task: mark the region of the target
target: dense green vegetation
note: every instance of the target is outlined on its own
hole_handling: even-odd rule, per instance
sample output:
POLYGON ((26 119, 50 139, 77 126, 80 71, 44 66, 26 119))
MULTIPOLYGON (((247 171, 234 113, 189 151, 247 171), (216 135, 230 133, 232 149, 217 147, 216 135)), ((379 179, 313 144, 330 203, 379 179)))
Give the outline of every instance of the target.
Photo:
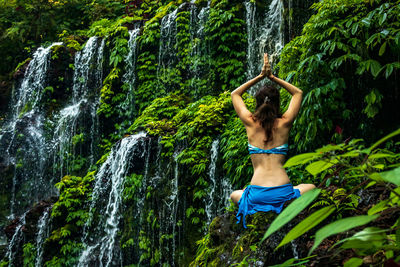
POLYGON ((300 150, 306 150, 310 148, 323 145, 327 140, 320 136, 332 134, 336 126, 340 127, 346 136, 362 136, 371 142, 391 130, 397 129, 400 117, 388 115, 397 113, 397 104, 399 100, 399 87, 398 83, 400 50, 400 37, 399 24, 400 12, 399 1, 360 1, 322 1, 312 6, 317 12, 304 26, 303 34, 297 37, 288 44, 283 49, 279 66, 279 74, 284 78, 293 82, 305 91, 304 104, 299 118, 294 127, 294 140, 300 150))
MULTIPOLYGON (((232 226, 234 237, 227 238, 225 243, 214 236, 223 223, 234 224, 234 206, 227 208, 230 217, 216 218, 205 236, 206 225, 204 204, 211 183, 208 172, 211 146, 214 140, 219 140, 219 173, 231 181, 234 188, 241 188, 250 182, 252 169, 248 153, 245 129, 232 108, 229 92, 245 81, 247 34, 243 1, 211 1, 208 19, 204 26, 204 40, 193 34, 190 25, 190 5, 185 1, 143 1, 141 8, 129 9, 129 1, 104 0, 14 1, 0 1, 0 55, 3 60, 0 64, 1 92, 0 102, 10 100, 12 74, 22 70, 37 47, 59 40, 65 44, 53 48, 52 60, 58 67, 51 80, 58 81, 46 88, 45 112, 51 119, 68 97, 74 56, 92 35, 105 40, 104 77, 99 93, 99 107, 97 111, 102 128, 97 163, 90 166, 85 154, 71 162, 71 173, 56 184, 60 194, 52 209, 52 231, 45 244, 44 266, 71 266, 77 264, 82 247, 82 235, 89 216, 89 207, 95 176, 101 164, 105 162, 113 146, 126 136, 145 131, 151 140, 160 140, 160 164, 168 175, 173 176, 171 164, 178 164, 181 171, 180 191, 185 200, 182 217, 176 228, 185 233, 185 240, 177 248, 179 256, 174 260, 179 264, 196 266, 221 265, 220 256, 228 251, 235 265, 244 266, 275 253, 287 252, 291 242, 299 238, 305 243, 299 259, 291 258, 282 266, 313 264, 332 261, 349 266, 365 264, 382 265, 389 261, 400 262, 399 179, 400 154, 398 104, 400 100, 399 78, 400 70, 400 0, 322 0, 312 6, 314 14, 304 26, 302 33, 285 45, 276 69, 276 74, 304 90, 303 107, 291 132, 290 157, 285 166, 293 184, 314 183, 320 188, 294 201, 278 216, 255 216, 249 231, 243 233, 237 226, 232 226), (166 67, 161 69, 159 58, 162 18, 177 9, 176 20, 176 37, 172 43, 173 54, 166 67), (136 82, 133 86, 124 81, 129 32, 136 25, 140 25, 137 50, 136 82), (273 239, 280 239, 273 248, 268 247, 273 239), (368 193, 372 195, 370 202, 365 201, 368 193), (296 225, 288 223, 295 217, 296 225), (391 132, 389 136, 372 143, 391 132)), ((146 175, 140 168, 126 174, 122 198, 124 206, 119 238, 121 250, 127 266, 145 265, 156 266, 169 263, 161 261, 161 247, 177 237, 171 233, 158 236, 154 244, 154 233, 161 232, 162 222, 158 205, 168 197, 168 183, 161 191, 150 185, 141 190, 146 175), (140 199, 142 193, 144 222, 134 221, 135 205, 140 199)), ((30 266, 36 254, 34 241, 26 239, 21 256, 24 266, 30 266)), ((83 129, 72 138, 76 150, 87 148, 83 129)), ((290 98, 282 90, 282 111, 286 108, 290 98)), ((254 99, 246 94, 245 101, 250 110, 254 110, 254 99)), ((261 1, 254 1, 262 11, 269 7, 261 1)), ((197 0, 197 7, 206 7, 207 1, 197 0)), ((155 161, 148 172, 156 172, 155 161)), ((4 115, 0 112, 0 124, 4 115)), ((8 265, 5 259, 0 265, 8 265)))

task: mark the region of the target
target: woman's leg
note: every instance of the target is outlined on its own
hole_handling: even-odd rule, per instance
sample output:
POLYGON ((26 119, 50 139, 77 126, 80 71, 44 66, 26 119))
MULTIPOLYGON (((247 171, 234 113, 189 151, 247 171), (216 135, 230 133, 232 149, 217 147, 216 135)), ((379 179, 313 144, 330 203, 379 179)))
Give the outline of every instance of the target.
POLYGON ((294 186, 295 189, 299 189, 300 190, 300 194, 302 195, 308 191, 309 191, 317 187, 313 184, 300 184, 296 186, 294 186))
POLYGON ((242 195, 244 190, 237 190, 233 192, 232 192, 230 196, 231 200, 237 205, 242 195))

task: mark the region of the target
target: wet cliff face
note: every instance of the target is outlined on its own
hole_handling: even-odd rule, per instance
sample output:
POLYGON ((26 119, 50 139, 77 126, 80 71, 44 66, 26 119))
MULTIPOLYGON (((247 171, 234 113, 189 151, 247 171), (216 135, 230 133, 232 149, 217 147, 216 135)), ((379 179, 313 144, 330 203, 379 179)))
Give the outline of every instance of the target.
MULTIPOLYGON (((199 1, 188 3, 157 4, 151 16, 139 22, 124 18, 117 22, 100 21, 90 29, 88 36, 69 36, 58 42, 37 49, 29 60, 14 74, 13 93, 11 81, 0 84, 1 118, 0 146, 1 198, 0 226, 8 228, 2 239, 4 243, 4 263, 19 265, 25 260, 36 258, 35 265, 71 265, 103 264, 107 266, 135 264, 152 265, 187 265, 192 261, 196 250, 196 241, 205 235, 208 226, 216 215, 222 213, 227 205, 233 181, 239 186, 243 186, 250 176, 251 168, 243 141, 244 129, 234 114, 227 91, 237 86, 259 71, 263 51, 270 51, 276 63, 286 38, 284 32, 286 11, 285 3, 281 1, 244 2, 240 1, 199 1), (238 173, 232 169, 232 160, 243 166, 238 173)), ((246 99, 247 104, 252 105, 252 100, 246 99)))
POLYGON ((301 34, 304 25, 308 20, 315 12, 315 11, 310 8, 316 1, 307 0, 303 1, 299 0, 283 0, 283 6, 284 10, 283 15, 284 22, 283 23, 284 42, 287 43, 295 37, 301 34))

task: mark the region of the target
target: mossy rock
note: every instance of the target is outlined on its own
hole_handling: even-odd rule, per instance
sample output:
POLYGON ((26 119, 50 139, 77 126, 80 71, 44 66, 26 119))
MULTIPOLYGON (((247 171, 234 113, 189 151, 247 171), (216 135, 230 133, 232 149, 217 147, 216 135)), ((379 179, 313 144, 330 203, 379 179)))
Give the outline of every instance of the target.
MULTIPOLYGON (((246 217, 247 230, 243 227, 242 222, 238 223, 234 212, 230 212, 217 217, 213 220, 209 227, 208 235, 198 242, 198 244, 205 244, 198 250, 196 258, 191 264, 191 266, 226 266, 243 261, 245 257, 256 258, 260 258, 257 245, 261 240, 266 230, 277 215, 272 212, 260 212, 246 217)), ((263 252, 268 251, 272 251, 277 244, 267 243, 268 249, 263 248, 263 252)))

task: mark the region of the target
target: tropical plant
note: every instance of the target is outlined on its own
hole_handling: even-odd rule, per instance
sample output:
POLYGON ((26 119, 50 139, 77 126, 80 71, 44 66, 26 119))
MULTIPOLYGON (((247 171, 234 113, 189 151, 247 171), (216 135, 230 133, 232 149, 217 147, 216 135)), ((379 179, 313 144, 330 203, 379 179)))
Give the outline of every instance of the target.
MULTIPOLYGON (((390 139, 400 134, 400 129, 379 140, 369 148, 357 149, 351 148, 350 144, 329 145, 319 149, 314 153, 308 153, 295 156, 287 161, 286 166, 307 165, 306 170, 316 176, 320 175, 327 171, 331 173, 338 173, 333 169, 341 169, 339 180, 345 185, 353 184, 350 193, 344 193, 344 189, 336 190, 328 199, 317 202, 311 207, 315 208, 324 205, 328 205, 316 211, 304 219, 291 230, 287 234, 276 249, 303 235, 314 227, 319 227, 315 235, 314 244, 310 250, 309 255, 316 250, 323 240, 331 236, 347 231, 355 234, 351 237, 341 236, 340 240, 330 249, 342 250, 356 248, 355 256, 371 255, 378 252, 384 253, 387 257, 376 259, 377 263, 392 258, 396 261, 400 260, 396 253, 400 250, 397 240, 399 219, 393 218, 391 227, 384 229, 377 227, 366 227, 364 226, 384 215, 395 215, 400 209, 399 204, 400 182, 399 178, 400 168, 399 160, 400 155, 378 147, 390 139), (381 201, 367 210, 365 215, 352 216, 344 218, 338 217, 328 224, 321 228, 320 224, 332 214, 337 214, 349 208, 349 204, 344 202, 350 198, 350 204, 357 205, 357 198, 351 194, 357 190, 363 190, 377 186, 383 186, 391 193, 380 195, 381 201)), ((263 241, 291 220, 312 202, 320 193, 321 189, 315 189, 294 201, 274 220, 264 236, 263 241)), ((363 263, 356 256, 351 262, 363 263)), ((360 141, 354 140, 353 144, 360 141)))

